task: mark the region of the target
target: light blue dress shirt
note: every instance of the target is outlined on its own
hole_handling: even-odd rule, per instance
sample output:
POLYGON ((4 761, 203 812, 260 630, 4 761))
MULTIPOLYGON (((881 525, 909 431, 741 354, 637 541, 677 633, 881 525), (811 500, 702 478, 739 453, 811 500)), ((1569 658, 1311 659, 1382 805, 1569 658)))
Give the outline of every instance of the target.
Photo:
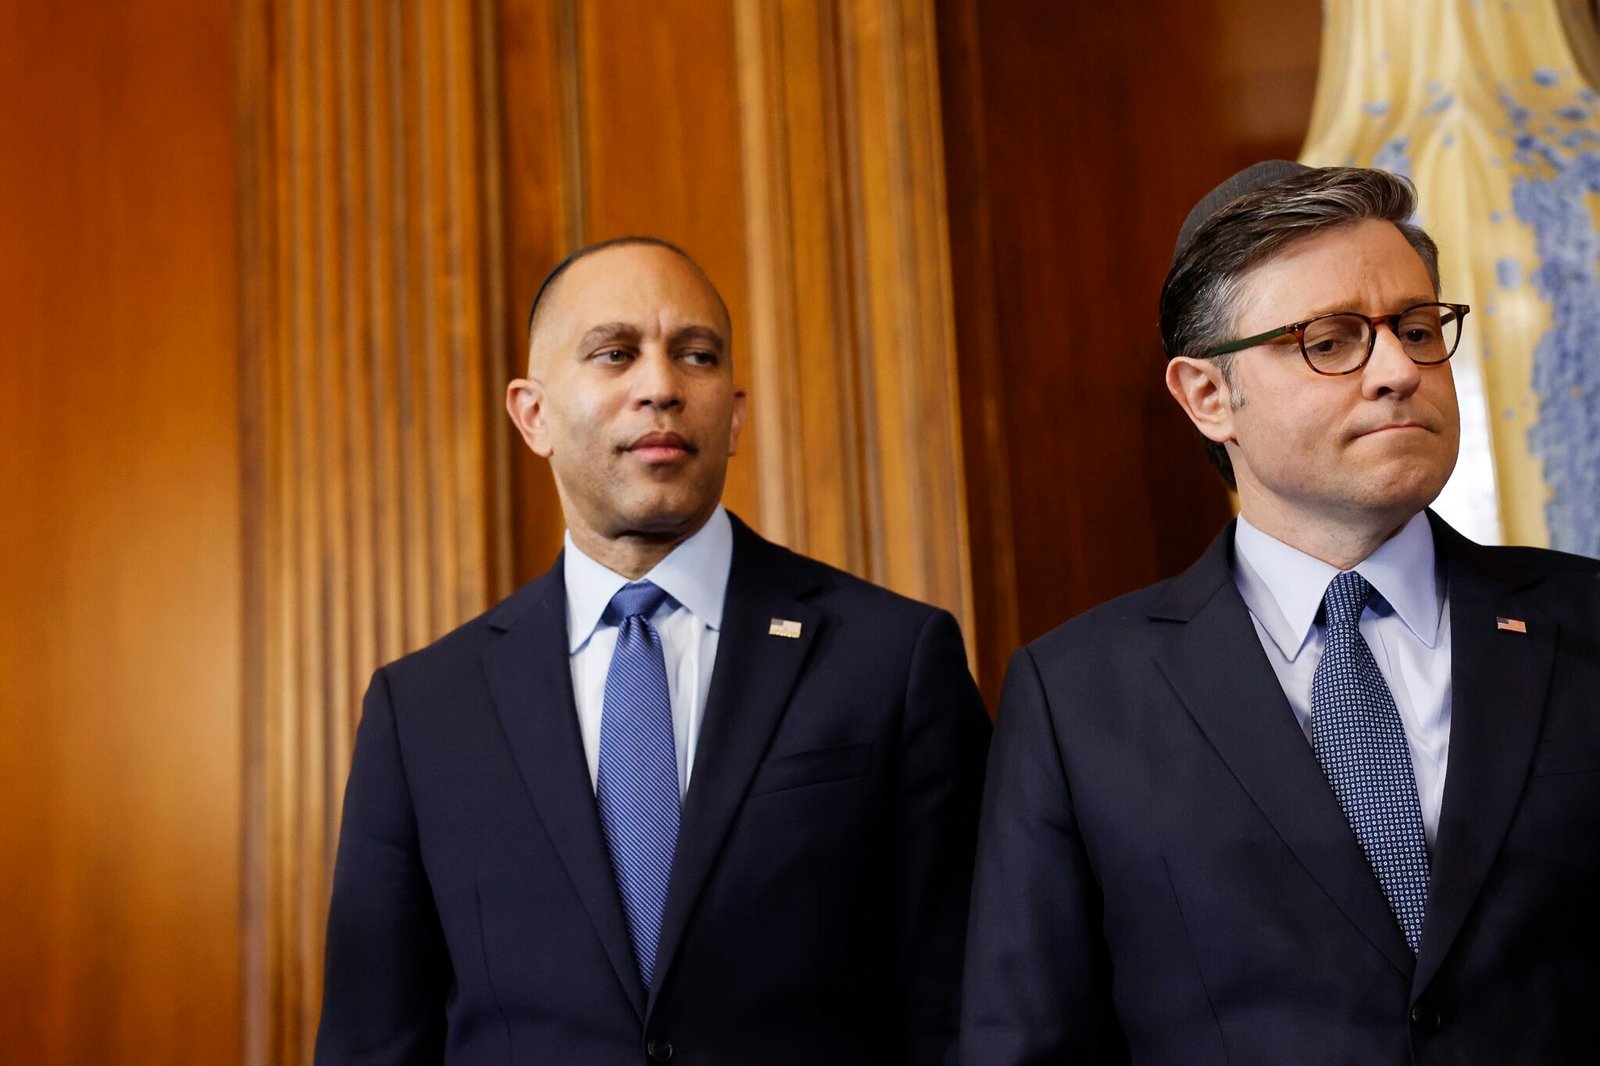
MULTIPOLYGON (((732 527, 725 510, 719 505, 707 522, 640 579, 650 581, 665 591, 669 597, 650 620, 662 639, 672 713, 680 797, 687 791, 715 660, 732 557, 732 527)), ((616 643, 618 628, 601 620, 607 604, 629 579, 606 568, 578 549, 568 531, 562 564, 567 598, 567 628, 574 697, 592 787, 597 775, 605 683, 616 643)))
MULTIPOLYGON (((1428 844, 1435 843, 1447 769, 1451 716, 1451 650, 1448 595, 1426 513, 1420 513, 1354 568, 1376 589, 1360 620, 1360 629, 1394 697, 1408 741, 1428 844)), ((1311 738, 1311 684, 1324 647, 1324 631, 1317 618, 1327 586, 1339 570, 1260 531, 1241 516, 1236 528, 1234 577, 1267 657, 1306 736, 1311 738)))

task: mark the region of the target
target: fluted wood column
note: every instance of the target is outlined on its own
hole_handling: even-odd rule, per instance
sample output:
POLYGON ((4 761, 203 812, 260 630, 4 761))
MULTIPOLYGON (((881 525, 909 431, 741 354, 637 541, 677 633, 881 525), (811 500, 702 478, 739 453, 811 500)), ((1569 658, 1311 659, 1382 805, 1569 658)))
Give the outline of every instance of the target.
POLYGON ((946 606, 962 619, 971 640, 972 604, 945 209, 933 4, 927 0, 776 0, 733 4, 737 35, 755 436, 761 524, 769 534, 799 549, 905 593, 946 606))
POLYGON ((376 665, 428 641, 500 595, 506 587, 505 438, 488 428, 501 382, 486 370, 503 345, 495 78, 489 4, 463 0, 424 4, 245 0, 241 30, 242 422, 245 432, 247 751, 246 1046, 250 1063, 308 1061, 320 1003, 321 948, 340 799, 364 680, 376 665))

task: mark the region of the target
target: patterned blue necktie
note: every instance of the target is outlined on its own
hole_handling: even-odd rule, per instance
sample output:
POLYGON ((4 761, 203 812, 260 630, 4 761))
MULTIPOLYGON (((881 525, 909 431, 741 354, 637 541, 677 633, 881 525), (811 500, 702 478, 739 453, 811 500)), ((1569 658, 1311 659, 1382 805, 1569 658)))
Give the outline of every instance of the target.
POLYGON ((1358 621, 1373 588, 1359 573, 1349 571, 1338 574, 1328 586, 1324 600, 1326 643, 1312 681, 1312 723, 1314 751, 1353 832, 1362 847, 1412 951, 1418 951, 1427 899, 1429 864, 1414 773, 1403 725, 1392 695, 1359 628, 1358 621))
POLYGON ((662 642, 648 620, 667 597, 665 592, 648 581, 626 585, 611 599, 603 618, 619 627, 616 646, 605 684, 596 793, 599 811, 640 974, 647 988, 651 983, 680 818, 680 798, 669 692, 662 642))

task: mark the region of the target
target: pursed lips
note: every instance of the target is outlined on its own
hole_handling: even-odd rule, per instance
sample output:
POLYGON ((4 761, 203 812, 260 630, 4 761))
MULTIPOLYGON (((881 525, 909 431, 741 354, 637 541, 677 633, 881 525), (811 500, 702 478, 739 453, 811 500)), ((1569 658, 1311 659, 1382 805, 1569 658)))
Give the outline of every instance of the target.
POLYGON ((1417 420, 1408 419, 1386 422, 1361 430, 1353 435, 1352 439, 1374 435, 1397 430, 1413 429, 1431 431, 1431 427, 1417 420))

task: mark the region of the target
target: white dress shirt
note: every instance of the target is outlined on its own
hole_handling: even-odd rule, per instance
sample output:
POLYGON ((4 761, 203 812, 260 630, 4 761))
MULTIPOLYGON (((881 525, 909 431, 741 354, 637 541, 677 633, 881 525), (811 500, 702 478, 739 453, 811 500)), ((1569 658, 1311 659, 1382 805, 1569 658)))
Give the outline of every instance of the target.
MULTIPOLYGON (((1451 649, 1448 597, 1427 516, 1421 512, 1355 568, 1376 590, 1360 618, 1359 628, 1391 690, 1403 724, 1415 774, 1426 838, 1431 848, 1436 839, 1447 767, 1451 717, 1451 649)), ((1339 570, 1260 531, 1241 516, 1236 529, 1234 579, 1252 618, 1263 649, 1306 736, 1311 739, 1311 680, 1325 644, 1324 626, 1317 620, 1326 588, 1339 570)))
MULTIPOLYGON (((708 521, 639 580, 650 581, 668 594, 650 620, 662 640, 672 714, 680 796, 687 791, 716 654, 732 555, 732 527, 725 510, 719 505, 708 521)), ((597 777, 605 684, 616 643, 618 627, 602 620, 609 601, 629 580, 598 563, 577 548, 569 531, 565 538, 564 566, 570 659, 577 714, 592 787, 597 777)))

